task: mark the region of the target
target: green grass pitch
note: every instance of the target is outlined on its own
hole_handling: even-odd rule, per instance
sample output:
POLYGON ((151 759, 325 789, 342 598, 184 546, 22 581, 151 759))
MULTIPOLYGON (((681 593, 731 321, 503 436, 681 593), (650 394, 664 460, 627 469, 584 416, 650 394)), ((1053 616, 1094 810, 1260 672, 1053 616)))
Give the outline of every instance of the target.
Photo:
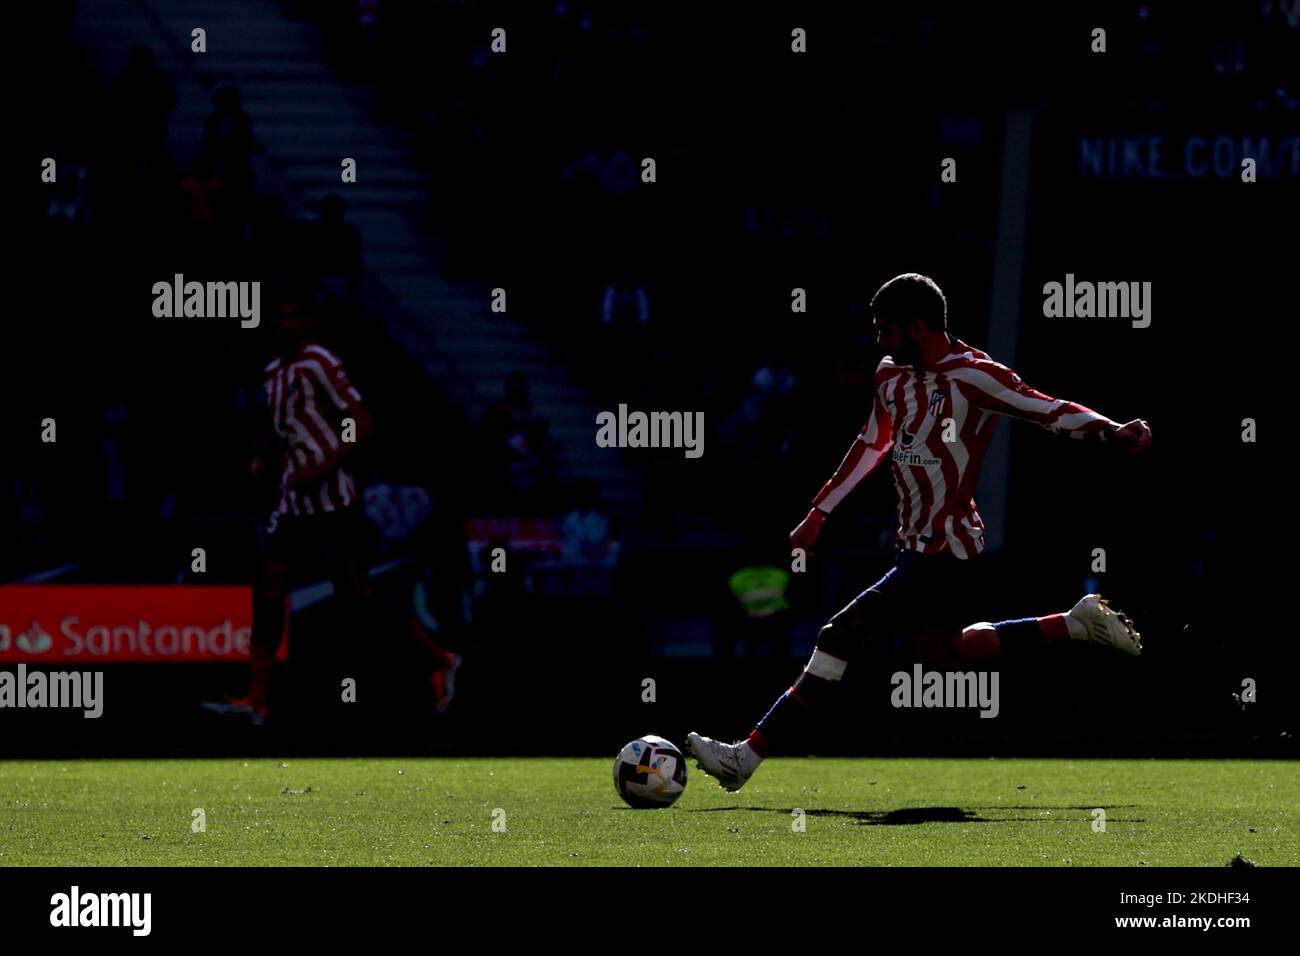
POLYGON ((0 761, 0 865, 557 865, 1224 866, 1238 853, 1261 866, 1300 866, 1300 772, 1285 761, 909 759, 774 759, 739 794, 727 794, 692 766, 686 793, 670 810, 636 811, 625 808, 612 788, 612 759, 424 758, 404 759, 259 759, 238 760, 0 761), (1097 830, 1096 808, 1105 810, 1105 832, 1097 830))

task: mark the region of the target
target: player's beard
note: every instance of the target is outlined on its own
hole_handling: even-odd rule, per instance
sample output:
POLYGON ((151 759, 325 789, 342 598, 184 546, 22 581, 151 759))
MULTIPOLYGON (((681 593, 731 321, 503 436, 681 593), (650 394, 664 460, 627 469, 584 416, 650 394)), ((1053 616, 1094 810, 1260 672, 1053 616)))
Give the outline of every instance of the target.
POLYGON ((891 350, 891 357, 896 365, 913 366, 919 361, 919 349, 915 343, 909 339, 905 339, 903 343, 898 347, 891 350))

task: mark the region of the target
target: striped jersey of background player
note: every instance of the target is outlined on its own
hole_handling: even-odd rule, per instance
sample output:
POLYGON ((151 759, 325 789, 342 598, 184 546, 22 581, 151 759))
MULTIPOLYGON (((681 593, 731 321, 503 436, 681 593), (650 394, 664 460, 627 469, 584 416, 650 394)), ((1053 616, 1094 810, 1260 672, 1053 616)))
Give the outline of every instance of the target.
POLYGON ((783 693, 746 739, 729 745, 691 732, 686 745, 701 767, 729 790, 739 789, 770 752, 792 748, 806 732, 809 716, 824 707, 862 643, 903 629, 915 633, 930 655, 949 667, 963 661, 1025 651, 1061 640, 1087 640, 1140 654, 1140 635, 1126 616, 1110 609, 1100 595, 1086 595, 1067 613, 966 626, 977 596, 970 593, 968 561, 983 551, 983 523, 972 496, 998 414, 1027 420, 1060 435, 1115 444, 1135 453, 1147 450, 1152 436, 1146 421, 1133 420, 1123 426, 1080 404, 1050 397, 1028 386, 1015 372, 947 333, 947 301, 933 279, 914 273, 895 277, 878 290, 871 304, 878 344, 886 354, 875 373, 872 413, 840 465, 812 501, 813 507, 789 538, 792 546, 810 551, 828 514, 867 476, 888 460, 899 498, 896 560, 888 572, 835 615, 819 632, 813 655, 793 686, 783 693))
POLYGON ((366 558, 370 533, 361 498, 346 461, 353 448, 373 431, 371 418, 339 357, 312 339, 310 309, 295 296, 277 302, 271 322, 278 354, 264 369, 262 385, 276 446, 261 448, 250 465, 255 476, 274 468, 279 475, 277 500, 261 536, 254 606, 249 683, 245 694, 203 705, 217 713, 246 715, 258 724, 266 719, 274 657, 284 632, 286 581, 307 571, 323 571, 333 582, 338 610, 336 617, 352 641, 372 632, 382 637, 396 632, 417 642, 427 654, 439 713, 446 709, 452 698, 460 656, 439 646, 409 612, 400 621, 378 622, 379 602, 374 602, 366 558), (356 435, 344 436, 344 419, 350 419, 356 435))

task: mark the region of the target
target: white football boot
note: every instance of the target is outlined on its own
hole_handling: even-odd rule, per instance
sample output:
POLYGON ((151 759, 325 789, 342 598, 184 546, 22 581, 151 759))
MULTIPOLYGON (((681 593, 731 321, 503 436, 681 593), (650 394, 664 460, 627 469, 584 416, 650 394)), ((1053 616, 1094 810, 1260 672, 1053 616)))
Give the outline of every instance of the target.
POLYGON ((687 735, 685 749, 688 754, 696 759, 698 768, 718 780, 719 784, 728 792, 738 792, 763 760, 746 741, 728 744, 713 740, 692 732, 687 735))
POLYGON ((1134 624, 1124 613, 1109 607, 1107 600, 1096 594, 1087 594, 1067 614, 1067 624, 1072 638, 1108 645, 1135 656, 1141 654, 1141 637, 1134 624))

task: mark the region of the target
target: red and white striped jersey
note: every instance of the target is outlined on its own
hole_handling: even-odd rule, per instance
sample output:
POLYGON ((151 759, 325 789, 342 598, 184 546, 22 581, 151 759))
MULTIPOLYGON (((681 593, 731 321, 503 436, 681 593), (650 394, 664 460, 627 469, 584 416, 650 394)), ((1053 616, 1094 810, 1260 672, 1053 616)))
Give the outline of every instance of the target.
POLYGON ((358 497, 352 476, 341 465, 319 480, 290 489, 290 477, 302 466, 325 462, 327 452, 338 448, 341 441, 341 419, 350 402, 361 402, 361 396, 349 381, 341 361, 330 350, 312 343, 305 347, 286 363, 278 357, 265 366, 263 384, 271 412, 273 425, 280 441, 282 468, 277 513, 298 515, 332 511, 357 503, 358 497))
POLYGON ((1108 438, 1109 419, 1083 406, 1047 396, 1026 385, 1014 371, 950 336, 951 351, 931 367, 921 368, 897 364, 887 355, 876 370, 873 413, 832 478, 823 486, 812 504, 829 513, 855 486, 883 462, 890 462, 898 495, 898 547, 930 554, 948 550, 959 558, 968 558, 983 550, 983 523, 972 496, 998 414, 1031 421, 1051 431, 1077 438, 1108 438))

